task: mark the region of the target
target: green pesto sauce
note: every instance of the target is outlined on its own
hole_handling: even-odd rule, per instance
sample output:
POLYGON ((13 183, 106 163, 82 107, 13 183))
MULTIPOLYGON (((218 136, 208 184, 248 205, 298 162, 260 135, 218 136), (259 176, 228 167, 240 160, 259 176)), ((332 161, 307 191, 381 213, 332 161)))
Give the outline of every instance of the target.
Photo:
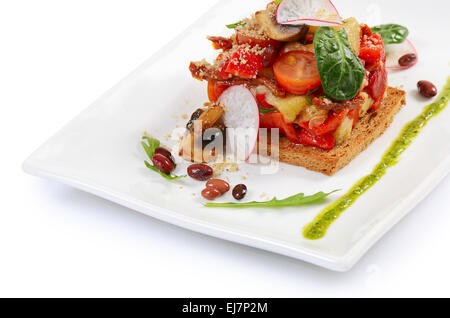
POLYGON ((397 139, 392 144, 383 156, 381 160, 375 167, 371 173, 360 180, 343 196, 334 203, 327 207, 308 225, 304 229, 303 234, 305 238, 312 240, 317 240, 323 238, 331 224, 338 219, 341 214, 348 208, 353 205, 358 198, 368 190, 384 176, 389 168, 397 164, 401 155, 409 146, 420 132, 426 125, 430 119, 439 114, 447 105, 450 99, 450 76, 440 95, 435 102, 425 107, 422 113, 416 118, 406 125, 397 139))

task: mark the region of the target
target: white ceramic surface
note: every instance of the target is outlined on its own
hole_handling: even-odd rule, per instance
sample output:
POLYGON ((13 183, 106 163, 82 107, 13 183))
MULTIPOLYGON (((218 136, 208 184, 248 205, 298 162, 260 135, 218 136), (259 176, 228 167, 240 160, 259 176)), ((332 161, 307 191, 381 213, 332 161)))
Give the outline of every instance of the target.
MULTIPOLYGON (((221 2, 144 64, 78 116, 36 151, 24 162, 24 168, 28 173, 56 180, 92 193, 159 219, 199 232, 293 257, 337 271, 349 270, 379 238, 401 219, 436 186, 450 170, 450 109, 446 109, 440 116, 432 120, 403 156, 401 161, 333 225, 325 238, 318 241, 307 241, 301 235, 303 226, 309 223, 326 204, 279 210, 247 210, 205 209, 199 196, 202 185, 189 179, 172 184, 144 167, 145 154, 139 146, 141 132, 145 130, 170 146, 175 142, 164 137, 176 126, 185 124, 182 114, 189 114, 206 100, 206 85, 192 79, 187 69, 189 61, 213 56, 214 52, 205 37, 209 34, 223 34, 229 32, 223 25, 234 22, 256 9, 264 6, 265 1, 254 0, 240 1, 234 0, 221 2)), ((402 10, 405 1, 379 1, 377 6, 368 11, 366 2, 360 1, 349 6, 349 1, 334 1, 342 16, 355 16, 360 20, 374 23, 395 22, 409 26, 411 39, 420 53, 420 63, 412 70, 389 73, 391 86, 403 85, 407 93, 407 104, 384 135, 338 174, 330 178, 301 168, 284 165, 277 175, 260 175, 258 166, 240 165, 240 172, 227 174, 233 184, 245 182, 250 190, 247 200, 263 200, 263 194, 285 197, 300 192, 311 193, 341 189, 345 190, 330 197, 330 203, 370 171, 407 122, 417 116, 428 102, 417 95, 415 85, 418 80, 429 79, 441 88, 450 73, 449 43, 440 41, 440 34, 436 30, 436 21, 431 20, 432 9, 418 1, 412 3, 421 7, 422 20, 402 10)), ((443 20, 439 24, 448 30, 449 23, 443 20)), ((182 174, 184 166, 180 165, 176 173, 182 174)), ((222 201, 231 201, 229 193, 222 201)))

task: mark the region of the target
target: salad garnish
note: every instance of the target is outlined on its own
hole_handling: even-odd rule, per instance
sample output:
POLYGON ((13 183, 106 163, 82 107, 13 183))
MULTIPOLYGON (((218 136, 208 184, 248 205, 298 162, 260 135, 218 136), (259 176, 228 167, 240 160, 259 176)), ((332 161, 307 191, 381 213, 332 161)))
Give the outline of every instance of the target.
POLYGON ((226 25, 226 27, 230 29, 234 29, 240 26, 246 25, 245 24, 245 22, 243 21, 238 21, 238 22, 231 24, 226 25))
POLYGON ((206 203, 205 206, 207 207, 216 208, 220 207, 227 208, 254 208, 252 207, 261 208, 271 208, 294 207, 301 206, 306 204, 315 203, 319 202, 339 190, 336 190, 329 193, 319 192, 313 195, 307 196, 303 193, 296 194, 285 199, 279 200, 275 197, 272 200, 260 202, 255 201, 244 203, 206 203))
MULTIPOLYGON (((160 141, 154 138, 146 136, 144 136, 143 135, 141 144, 150 160, 151 162, 155 156, 155 152, 158 147, 160 147, 160 141)), ((177 180, 186 177, 185 175, 183 176, 177 176, 166 173, 165 173, 160 170, 155 166, 151 164, 147 161, 144 161, 145 164, 147 168, 159 174, 163 177, 168 180, 177 180)), ((174 168, 176 167, 176 166, 173 162, 174 168)))
POLYGON ((328 0, 317 0, 313 1, 309 0, 284 0, 275 2, 276 5, 279 4, 277 8, 276 17, 277 22, 280 24, 294 25, 307 24, 311 26, 331 26, 342 25, 343 23, 342 19, 333 4, 328 0))
POLYGON ((278 110, 275 108, 264 108, 260 106, 259 105, 259 110, 261 114, 264 114, 276 112, 278 110))
POLYGON ((407 38, 409 34, 409 30, 405 27, 397 24, 384 24, 378 26, 372 27, 373 32, 376 33, 380 33, 381 36, 385 45, 392 44, 399 44, 404 42, 407 38))
POLYGON ((342 28, 339 32, 330 27, 320 27, 316 32, 314 38, 314 47, 317 64, 323 88, 326 96, 337 101, 345 101, 353 99, 360 91, 366 74, 364 66, 352 48, 349 42, 346 30, 342 28))
POLYGON ((372 27, 373 32, 380 34, 386 47, 386 69, 401 70, 410 68, 414 66, 418 63, 418 55, 417 51, 413 45, 408 39, 409 31, 407 27, 397 24, 385 24, 372 27))

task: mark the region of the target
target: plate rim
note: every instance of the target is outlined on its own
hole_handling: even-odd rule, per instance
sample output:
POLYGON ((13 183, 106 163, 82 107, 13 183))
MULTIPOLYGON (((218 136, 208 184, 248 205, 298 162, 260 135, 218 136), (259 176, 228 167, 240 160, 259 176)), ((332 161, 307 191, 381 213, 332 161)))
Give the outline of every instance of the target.
POLYGON ((173 215, 170 210, 111 190, 101 185, 90 182, 86 182, 73 177, 53 173, 40 168, 37 164, 33 163, 33 157, 28 158, 22 165, 23 170, 30 175, 52 180, 92 194, 125 207, 176 226, 209 236, 267 251, 307 262, 333 271, 342 272, 350 271, 355 265, 366 253, 377 242, 436 188, 439 184, 450 172, 450 155, 425 179, 417 186, 415 190, 396 207, 389 211, 389 215, 376 224, 367 234, 341 257, 326 256, 301 247, 294 248, 274 239, 267 239, 252 235, 243 231, 232 229, 209 222, 183 216, 173 215))

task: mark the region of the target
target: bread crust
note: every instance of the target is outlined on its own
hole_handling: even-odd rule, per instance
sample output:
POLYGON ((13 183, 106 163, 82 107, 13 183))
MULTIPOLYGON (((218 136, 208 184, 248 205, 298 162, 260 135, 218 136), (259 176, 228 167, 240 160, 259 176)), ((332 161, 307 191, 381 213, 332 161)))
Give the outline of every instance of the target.
MULTIPOLYGON (((331 176, 351 162, 356 157, 373 143, 377 138, 381 136, 392 123, 395 116, 402 108, 406 103, 406 95, 405 91, 388 86, 386 94, 381 106, 377 111, 368 113, 363 117, 359 121, 353 130, 347 142, 329 151, 322 150, 318 148, 309 146, 296 145, 291 142, 285 137, 280 137, 279 161, 298 166, 299 166, 331 176)), ((270 144, 267 148, 261 146, 262 153, 266 153, 270 151, 270 144)))

